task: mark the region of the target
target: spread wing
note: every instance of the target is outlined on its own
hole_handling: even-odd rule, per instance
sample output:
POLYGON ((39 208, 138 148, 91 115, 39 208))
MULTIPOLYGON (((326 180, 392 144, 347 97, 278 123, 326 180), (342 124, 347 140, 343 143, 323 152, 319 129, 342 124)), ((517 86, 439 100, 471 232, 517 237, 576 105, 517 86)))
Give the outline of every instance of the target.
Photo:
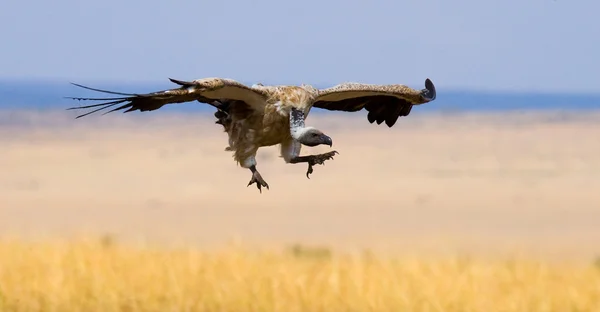
POLYGON ((127 109, 123 112, 129 112, 137 110, 142 111, 149 111, 156 110, 167 104, 181 103, 195 101, 210 104, 214 106, 220 101, 230 101, 234 100, 243 102, 251 108, 257 110, 263 110, 268 93, 264 90, 247 86, 231 79, 215 78, 207 78, 190 81, 182 81, 169 78, 170 81, 182 87, 143 94, 124 93, 98 89, 88 87, 78 84, 73 84, 79 87, 95 91, 111 94, 118 95, 117 97, 94 98, 72 97, 67 98, 78 100, 92 100, 105 101, 102 103, 68 108, 68 110, 94 108, 94 110, 76 117, 78 118, 106 109, 113 108, 103 114, 105 114, 115 111, 127 109))
POLYGON ((384 120, 389 127, 392 127, 396 122, 400 116, 408 116, 413 106, 423 104, 432 101, 436 98, 436 92, 435 87, 430 79, 426 79, 425 84, 425 89, 419 90, 410 88, 404 85, 378 85, 354 83, 345 83, 329 88, 320 90, 313 106, 319 108, 336 111, 356 112, 364 108, 369 112, 367 118, 370 123, 376 122, 380 125, 384 120))

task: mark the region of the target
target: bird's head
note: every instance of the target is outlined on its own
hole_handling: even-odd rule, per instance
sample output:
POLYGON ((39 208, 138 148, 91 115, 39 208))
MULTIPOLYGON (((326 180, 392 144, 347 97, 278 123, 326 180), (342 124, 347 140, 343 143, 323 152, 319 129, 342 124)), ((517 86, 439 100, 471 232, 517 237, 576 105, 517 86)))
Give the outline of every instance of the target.
POLYGON ((315 128, 308 127, 302 129, 298 136, 297 141, 304 145, 312 147, 323 144, 332 147, 332 139, 321 131, 315 128))

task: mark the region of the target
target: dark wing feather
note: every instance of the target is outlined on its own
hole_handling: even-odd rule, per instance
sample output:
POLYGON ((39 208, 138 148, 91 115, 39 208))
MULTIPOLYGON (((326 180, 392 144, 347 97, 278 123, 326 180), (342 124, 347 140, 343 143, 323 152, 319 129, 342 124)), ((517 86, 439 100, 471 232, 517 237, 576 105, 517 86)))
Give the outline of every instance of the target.
POLYGON ((409 88, 403 85, 375 85, 351 83, 342 84, 328 89, 321 90, 313 106, 319 108, 336 111, 356 112, 364 109, 368 111, 367 120, 371 123, 375 122, 379 125, 384 122, 388 127, 392 127, 400 117, 409 115, 413 106, 423 104, 431 101, 435 99, 436 95, 435 87, 428 78, 425 83, 425 89, 421 90, 417 90, 409 88))
POLYGON ((116 107, 104 113, 105 114, 123 109, 125 113, 138 110, 143 112, 156 110, 167 104, 180 103, 195 101, 210 104, 218 108, 222 103, 221 102, 233 99, 248 104, 254 103, 256 106, 260 106, 262 94, 258 91, 247 87, 233 80, 214 78, 209 78, 188 82, 169 78, 172 82, 182 87, 143 94, 124 93, 93 88, 73 83, 73 85, 83 88, 91 90, 110 94, 121 95, 121 97, 88 98, 80 97, 66 97, 75 100, 91 100, 108 101, 102 103, 68 108, 67 110, 92 108, 96 109, 76 117, 79 118, 109 108, 116 107), (213 92, 213 98, 203 95, 205 92, 213 92), (214 92, 221 92, 216 94, 214 92))
POLYGON ((79 84, 71 83, 74 85, 83 88, 104 93, 120 95, 124 95, 123 97, 103 98, 66 97, 75 100, 109 101, 91 105, 72 107, 66 109, 68 110, 79 109, 98 108, 75 118, 79 118, 103 110, 110 108, 122 103, 124 104, 105 112, 104 114, 112 112, 127 109, 123 112, 129 112, 137 110, 142 111, 150 111, 158 109, 166 104, 187 102, 196 100, 209 104, 215 101, 203 97, 196 93, 188 91, 193 86, 183 86, 179 88, 159 91, 143 94, 136 94, 116 92, 88 87, 79 84))

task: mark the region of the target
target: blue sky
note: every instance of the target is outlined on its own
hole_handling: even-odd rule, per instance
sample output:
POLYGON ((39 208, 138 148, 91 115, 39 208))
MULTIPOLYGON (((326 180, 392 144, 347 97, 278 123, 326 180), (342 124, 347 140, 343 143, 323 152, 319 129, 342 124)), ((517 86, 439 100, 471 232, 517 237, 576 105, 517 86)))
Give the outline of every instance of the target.
POLYGON ((190 79, 212 76, 227 77, 250 83, 296 84, 303 83, 329 85, 345 81, 357 81, 369 83, 403 83, 419 88, 426 77, 432 78, 438 88, 526 91, 599 92, 600 21, 595 20, 600 4, 598 0, 498 0, 344 1, 184 1, 126 0, 78 1, 74 0, 34 1, 3 0, 0 6, 0 37, 3 41, 0 60, 0 79, 49 78, 90 84, 105 81, 142 82, 166 81, 167 77, 190 79))

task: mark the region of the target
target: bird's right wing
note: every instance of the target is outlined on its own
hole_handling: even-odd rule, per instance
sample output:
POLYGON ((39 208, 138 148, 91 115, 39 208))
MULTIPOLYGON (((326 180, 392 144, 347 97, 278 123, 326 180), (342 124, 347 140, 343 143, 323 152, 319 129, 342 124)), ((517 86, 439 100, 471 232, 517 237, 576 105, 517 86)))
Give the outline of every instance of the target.
POLYGON ((365 109, 369 112, 367 118, 370 123, 376 122, 378 125, 385 121, 387 127, 392 127, 396 122, 400 116, 408 116, 413 106, 427 103, 436 99, 436 90, 434 84, 430 79, 425 79, 425 88, 420 90, 411 88, 405 85, 397 84, 379 85, 359 83, 343 83, 333 87, 320 90, 317 97, 312 107, 335 111, 356 112, 365 109))
POLYGON ((149 111, 156 110, 167 104, 190 102, 191 101, 198 101, 203 103, 212 104, 216 101, 225 101, 232 100, 241 101, 245 103, 254 110, 263 110, 268 94, 265 89, 250 87, 231 79, 217 78, 207 78, 190 81, 182 81, 169 78, 170 81, 182 87, 143 94, 138 94, 124 93, 92 88, 78 84, 73 84, 79 87, 95 91, 117 95, 121 97, 92 98, 72 97, 67 98, 78 100, 97 100, 106 102, 97 104, 67 108, 68 110, 77 109, 96 108, 88 113, 77 116, 78 118, 106 109, 117 106, 103 114, 125 109, 124 113, 137 110, 142 111, 149 111))

